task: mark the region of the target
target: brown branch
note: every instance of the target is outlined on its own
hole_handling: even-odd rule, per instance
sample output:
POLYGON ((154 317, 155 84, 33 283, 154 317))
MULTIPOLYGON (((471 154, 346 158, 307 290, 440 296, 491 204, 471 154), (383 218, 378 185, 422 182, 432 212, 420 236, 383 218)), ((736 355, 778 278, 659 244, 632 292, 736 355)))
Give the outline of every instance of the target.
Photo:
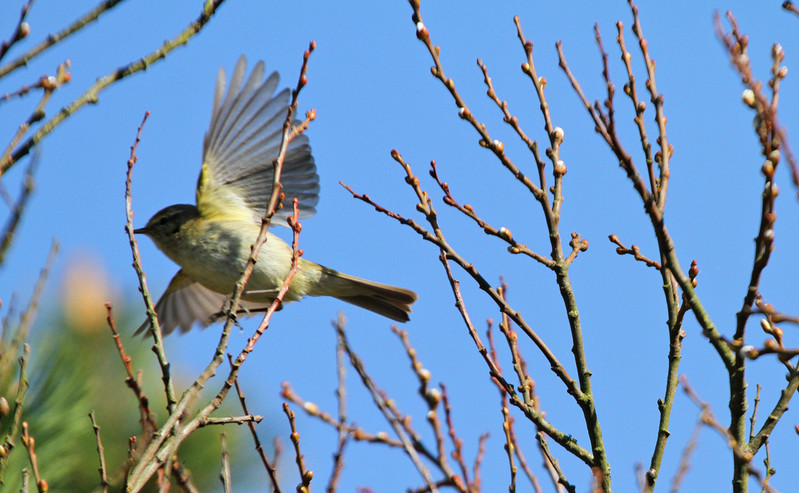
POLYGON ((221 456, 221 468, 220 479, 222 483, 224 493, 232 493, 232 482, 230 464, 230 457, 227 445, 227 438, 225 434, 221 432, 220 436, 221 456))
MULTIPOLYGON (((762 91, 763 84, 753 76, 750 58, 746 53, 748 45, 748 38, 739 32, 737 22, 729 10, 726 15, 732 29, 729 34, 725 32, 718 11, 714 15, 714 25, 717 36, 727 48, 732 64, 741 77, 741 81, 750 91, 745 94, 744 99, 752 108, 756 110, 759 121, 757 131, 764 149, 764 154, 771 162, 775 168, 779 160, 779 146, 780 144, 790 166, 794 186, 799 187, 799 164, 791 151, 786 132, 782 126, 777 116, 776 97, 770 102, 762 91), (777 148, 771 149, 772 134, 779 144, 777 148), (778 151, 775 157, 770 154, 773 150, 778 151)), ((772 57, 782 59, 784 52, 780 46, 776 44, 772 52, 772 57)), ((787 68, 774 74, 779 79, 784 78, 787 73, 787 68)), ((771 82, 770 86, 776 96, 778 88, 771 82)))
MULTIPOLYGON (((516 26, 518 37, 525 52, 527 61, 521 65, 522 70, 530 79, 533 84, 539 103, 539 107, 545 122, 544 128, 550 141, 550 146, 545 152, 553 166, 554 186, 550 189, 553 196, 552 208, 549 207, 547 196, 545 192, 542 197, 538 197, 550 232, 556 232, 560 214, 561 205, 563 200, 562 187, 562 180, 567 171, 565 164, 560 158, 559 150, 565 134, 562 128, 554 126, 544 92, 547 82, 546 78, 537 74, 533 56, 533 42, 525 38, 519 17, 515 15, 513 19, 516 26)), ((531 148, 538 168, 540 185, 542 190, 547 190, 543 162, 538 155, 537 147, 531 148)), ((559 238, 553 237, 551 241, 559 241, 559 238)))
POLYGON ((100 465, 98 472, 100 476, 102 491, 106 493, 108 492, 109 484, 107 476, 105 459, 104 454, 104 448, 102 444, 99 425, 97 424, 94 411, 90 411, 89 415, 96 440, 96 446, 100 465))
POLYGON ((440 60, 440 47, 434 46, 430 38, 429 31, 422 21, 419 9, 419 2, 415 0, 409 1, 414 11, 413 21, 416 25, 416 36, 427 48, 434 62, 435 66, 431 68, 432 75, 440 81, 450 93, 458 109, 458 115, 464 120, 471 124, 480 136, 479 142, 480 146, 492 151, 504 167, 539 200, 547 200, 545 191, 538 186, 516 166, 504 152, 504 144, 500 141, 493 139, 489 133, 485 125, 476 119, 456 89, 454 81, 446 76, 440 60))
MULTIPOLYGON (((256 432, 254 421, 249 421, 247 424, 254 442, 256 451, 269 477, 272 487, 273 493, 281 493, 276 472, 277 468, 269 460, 266 456, 264 449, 256 432)), ((246 403, 246 397, 241 388, 237 377, 234 381, 235 388, 243 411, 247 415, 251 414, 246 403)), ((228 360, 231 366, 233 363, 232 356, 228 354, 228 360)))
POLYGON ((659 171, 656 188, 651 190, 657 201, 657 207, 662 212, 665 207, 670 172, 669 165, 670 158, 674 151, 673 147, 668 143, 666 129, 666 119, 663 108, 664 102, 664 96, 657 91, 655 72, 655 61, 650 57, 647 40, 644 38, 637 7, 632 0, 627 1, 633 15, 633 32, 638 39, 641 52, 644 59, 648 77, 645 86, 650 94, 650 100, 653 104, 655 109, 655 122, 658 128, 658 136, 657 140, 660 150, 655 154, 654 158, 658 165, 659 171))
POLYGON ((627 248, 624 244, 622 244, 615 233, 608 236, 608 240, 617 245, 616 253, 619 255, 631 255, 638 261, 642 262, 649 267, 653 267, 657 270, 661 270, 662 266, 656 261, 650 259, 640 253, 639 247, 633 244, 631 248, 627 248))
POLYGON ((411 363, 411 368, 419 382, 419 386, 418 393, 424 400, 428 408, 427 419, 433 430, 436 443, 437 456, 436 461, 442 465, 442 469, 448 467, 446 464, 446 448, 440 420, 437 410, 442 399, 442 393, 438 388, 428 386, 433 374, 427 369, 426 369, 418 358, 416 351, 411 345, 406 331, 399 329, 396 325, 392 325, 392 332, 398 336, 411 363))
MULTIPOLYGON (((468 327, 470 335, 477 345, 478 350, 489 368, 492 376, 502 383, 504 379, 497 370, 470 321, 460 296, 459 283, 454 277, 449 266, 449 261, 454 261, 470 275, 478 283, 479 287, 491 297, 499 307, 502 312, 507 314, 525 333, 535 344, 547 359, 553 371, 559 376, 578 403, 585 404, 587 400, 576 381, 569 376, 565 368, 536 332, 528 325, 519 312, 515 311, 478 272, 475 267, 460 256, 446 241, 437 222, 437 214, 426 192, 420 187, 418 178, 414 176, 410 166, 402 158, 398 151, 394 150, 391 155, 403 168, 407 174, 406 181, 414 190, 420 201, 416 208, 423 213, 435 232, 432 233, 411 219, 406 218, 379 205, 366 195, 358 194, 348 187, 342 184, 354 197, 371 205, 379 212, 383 213, 410 227, 424 239, 438 246, 441 252, 439 258, 444 266, 456 299, 456 305, 468 327)), ((511 402, 518 407, 533 421, 547 431, 556 441, 589 465, 593 463, 594 457, 589 451, 577 445, 570 436, 559 431, 520 399, 511 386, 505 383, 507 390, 512 397, 511 402)))
POLYGON ((468 491, 472 484, 469 478, 469 471, 464 460, 462 448, 463 440, 458 437, 452 419, 452 410, 449 401, 445 385, 441 382, 440 386, 443 406, 445 414, 445 420, 449 436, 453 446, 453 450, 451 455, 458 465, 461 471, 462 477, 462 485, 460 480, 457 476, 453 476, 453 480, 456 484, 456 488, 468 491))
POLYGON ((290 438, 294 446, 296 463, 298 468, 302 483, 297 489, 300 492, 310 492, 310 484, 313 477, 313 471, 307 469, 305 465, 303 456, 300 447, 300 436, 296 429, 295 416, 294 412, 290 410, 287 403, 283 403, 282 409, 288 418, 291 430, 290 438))
POLYGON ((176 402, 174 386, 171 377, 170 363, 169 363, 164 349, 162 332, 155 311, 153 299, 150 295, 138 247, 138 242, 135 236, 133 222, 134 213, 132 207, 132 176, 133 168, 137 161, 136 151, 141 139, 142 131, 151 112, 146 111, 141 124, 138 129, 134 143, 131 147, 130 154, 127 164, 127 171, 125 185, 126 222, 125 230, 127 234, 133 258, 133 266, 139 282, 139 287, 146 310, 153 342, 152 350, 155 354, 162 373, 162 380, 166 397, 166 408, 168 413, 172 413, 176 402))
POLYGON ((336 491, 339 479, 344 467, 344 450, 350 438, 350 434, 343 425, 347 420, 346 387, 346 378, 345 349, 343 345, 343 333, 345 322, 345 318, 343 313, 339 312, 336 323, 333 324, 337 336, 336 353, 337 383, 336 393, 335 391, 338 407, 338 423, 343 424, 338 426, 338 436, 337 447, 333 457, 333 465, 332 472, 327 484, 326 491, 332 493, 336 491))
POLYGON ((76 20, 66 28, 54 34, 50 34, 42 41, 25 53, 6 65, 0 67, 0 79, 19 68, 28 65, 32 59, 43 52, 47 49, 78 31, 95 20, 103 13, 110 10, 123 0, 106 0, 76 20))
POLYGON ((727 427, 723 426, 715 417, 712 409, 710 405, 702 400, 694 390, 690 384, 686 376, 682 375, 680 378, 680 382, 684 391, 688 396, 701 411, 699 419, 701 423, 711 428, 724 438, 735 457, 743 463, 747 470, 748 474, 754 476, 765 490, 770 492, 774 490, 765 483, 761 473, 751 465, 751 461, 754 457, 754 453, 743 448, 741 443, 737 440, 727 427))
MULTIPOLYGON (((275 299, 269 306, 263 319, 254 333, 248 340, 246 345, 232 363, 228 376, 222 387, 214 399, 202 409, 198 416, 207 416, 219 407, 236 380, 239 371, 248 356, 254 349, 255 345, 270 325, 271 319, 275 312, 282 306, 283 300, 289 290, 291 282, 299 269, 299 260, 304 252, 298 247, 299 236, 302 226, 298 219, 299 214, 298 199, 293 198, 293 215, 286 219, 293 232, 291 265, 289 272, 281 287, 278 291, 275 299)), ((232 319, 228 318, 226 327, 229 332, 232 319)), ((233 312, 228 312, 228 317, 231 317, 233 312)))
POLYGON ((643 117, 646 107, 646 103, 639 100, 635 76, 632 68, 631 61, 632 56, 627 49, 624 38, 623 23, 619 20, 616 24, 618 34, 616 39, 621 52, 621 58, 625 66, 628 77, 628 81, 624 86, 624 93, 629 97, 636 115, 634 121, 638 129, 642 150, 644 154, 646 164, 649 178, 649 190, 657 190, 657 181, 654 170, 654 159, 652 155, 651 144, 648 137, 643 117))
POLYGON ((510 416, 509 410, 507 406, 502 406, 503 424, 503 429, 505 437, 505 449, 510 470, 510 483, 508 489, 510 493, 515 493, 516 489, 516 478, 517 468, 514 462, 515 446, 510 432, 512 424, 512 419, 510 416))
POLYGON ((204 417, 199 419, 198 428, 213 425, 238 424, 251 423, 258 423, 263 420, 263 416, 248 414, 241 416, 213 417, 204 417))
POLYGON ((523 254, 537 261, 550 269, 554 268, 555 262, 531 250, 525 245, 516 241, 509 229, 505 227, 495 228, 482 219, 475 211, 471 205, 467 204, 462 205, 455 199, 450 190, 448 183, 442 181, 438 173, 435 161, 431 161, 431 166, 430 175, 436 182, 445 195, 443 199, 444 203, 456 209, 474 221, 482 229, 485 234, 499 238, 509 244, 508 252, 515 254, 523 254))
POLYGON ((21 426, 23 426, 22 416, 24 401, 29 385, 26 372, 30 353, 30 346, 24 343, 22 355, 19 358, 18 362, 20 368, 14 405, 13 414, 10 425, 0 444, 4 453, 0 455, 0 478, 2 478, 8 466, 11 451, 16 445, 16 437, 21 426))
POLYGON ((39 493, 46 493, 49 489, 47 481, 41 478, 38 465, 38 459, 34 449, 35 445, 35 439, 29 435, 29 427, 27 422, 22 422, 22 430, 21 441, 23 445, 26 448, 33 473, 33 477, 36 483, 37 489, 39 493))
MULTIPOLYGON (((303 399, 293 390, 288 382, 283 382, 280 396, 300 406, 308 415, 316 418, 336 429, 344 430, 354 441, 364 441, 370 443, 378 443, 401 449, 404 444, 400 441, 389 437, 387 433, 383 431, 375 433, 370 433, 357 426, 348 424, 337 420, 330 414, 320 409, 317 404, 303 399)), ((429 453, 423 448, 417 447, 417 451, 421 453, 431 460, 435 460, 435 456, 429 453)))
MULTIPOLYGON (((526 402, 536 410, 540 412, 540 401, 534 391, 534 382, 526 370, 526 364, 518 349, 517 343, 518 337, 511 327, 509 319, 506 314, 502 314, 502 321, 500 325, 500 330, 509 346, 513 365, 519 379, 521 389, 526 402)), ((524 473, 537 493, 542 493, 542 489, 538 479, 530 467, 517 439, 514 425, 515 419, 506 412, 508 405, 508 395, 502 387, 497 383, 501 398, 500 406, 503 416, 503 431, 506 431, 506 450, 512 450, 515 454, 524 473), (507 424, 507 430, 504 429, 507 424)), ((487 331, 492 358, 496 361, 497 357, 492 332, 492 320, 489 318, 487 331)), ((554 469, 545 457, 544 466, 553 475, 554 469)), ((507 290, 506 285, 503 281, 500 292, 505 300, 507 290)), ((554 485, 558 491, 562 491, 562 487, 557 482, 557 476, 554 476, 554 485)), ((509 459, 513 468, 512 455, 509 459)), ((546 440, 543 434, 539 439, 546 440)))
POLYGON ((27 36, 30 32, 30 25, 25 20, 32 4, 34 0, 28 0, 28 2, 22 7, 19 19, 15 29, 9 40, 0 43, 0 61, 6 55, 8 51, 14 44, 27 36))
POLYGON ((755 432, 755 427, 756 419, 760 401, 761 386, 758 383, 756 386, 756 394, 753 403, 753 409, 750 421, 750 430, 749 441, 753 440, 755 432))
POLYGON ((158 49, 134 61, 123 67, 116 69, 107 75, 99 78, 80 96, 64 107, 54 116, 44 123, 35 133, 8 155, 0 159, 0 177, 24 156, 28 154, 30 150, 56 127, 82 107, 89 103, 96 103, 101 92, 119 80, 138 72, 144 70, 164 57, 176 47, 184 45, 207 24, 224 0, 206 0, 199 16, 193 21, 179 34, 173 38, 164 42, 158 49))
MULTIPOLYGON (((25 309, 21 312, 19 323, 13 338, 7 350, 10 354, 16 353, 26 340, 33 324, 37 316, 44 289, 60 249, 60 244, 58 240, 53 239, 48 256, 40 272, 32 294, 28 304, 25 309)), ((3 355, 0 355, 1 362, 3 355)))
POLYGON ((11 214, 6 225, 3 230, 2 237, 0 241, 0 267, 4 264, 6 254, 13 242, 17 228, 23 213, 25 210, 29 199, 35 187, 34 175, 39 160, 37 155, 34 155, 29 164, 23 180, 23 188, 17 201, 11 204, 11 214))
POLYGON ((139 404, 140 418, 140 422, 142 426, 142 437, 146 440, 158 427, 154 415, 149 406, 149 400, 140 385, 140 383, 134 375, 131 363, 132 359, 126 352, 116 328, 116 326, 113 316, 112 306, 110 302, 106 302, 105 305, 107 313, 107 323, 110 329, 118 352, 120 356, 127 375, 125 382, 128 387, 132 390, 139 404))
POLYGON ((487 432, 480 435, 478 442, 478 450, 473 465, 473 475, 474 479, 472 484, 476 491, 482 491, 482 482, 480 472, 486 450, 486 443, 490 433, 487 432))

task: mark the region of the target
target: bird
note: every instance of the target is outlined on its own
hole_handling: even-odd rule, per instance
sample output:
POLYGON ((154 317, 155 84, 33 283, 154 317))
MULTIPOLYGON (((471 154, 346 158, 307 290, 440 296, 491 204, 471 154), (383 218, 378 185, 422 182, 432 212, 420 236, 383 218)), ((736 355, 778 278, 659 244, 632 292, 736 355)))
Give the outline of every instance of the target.
MULTIPOLYGON (((134 233, 147 235, 160 250, 180 267, 155 307, 162 333, 169 334, 177 328, 186 333, 195 325, 206 327, 223 317, 223 307, 245 267, 272 192, 275 161, 282 138, 282 127, 288 113, 290 93, 288 88, 275 93, 280 80, 277 71, 265 76, 265 62, 257 62, 246 81, 247 61, 243 54, 237 61, 227 92, 225 69, 220 67, 217 78, 210 125, 203 142, 203 162, 196 189, 196 204, 175 204, 160 210, 141 228, 135 229, 134 233)), ((330 296, 400 322, 407 322, 417 295, 411 290, 358 278, 318 264, 300 257, 297 271, 289 286, 283 302, 297 301, 306 296, 330 296)), ((239 303, 245 316, 265 310, 274 300, 290 271, 292 250, 281 238, 269 232, 239 303)), ((319 180, 308 137, 302 132, 288 144, 280 180, 285 199, 296 199, 300 219, 313 216, 319 199, 319 180)), ((275 213, 271 224, 288 226, 288 206, 275 213)), ((147 321, 137 329, 137 334, 149 328, 147 321)))

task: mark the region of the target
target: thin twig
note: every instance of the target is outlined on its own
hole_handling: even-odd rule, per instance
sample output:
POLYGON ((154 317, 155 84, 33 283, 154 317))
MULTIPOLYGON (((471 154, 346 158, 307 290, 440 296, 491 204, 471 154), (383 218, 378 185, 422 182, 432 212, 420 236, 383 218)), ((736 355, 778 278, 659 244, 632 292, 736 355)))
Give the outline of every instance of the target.
POLYGON ((38 162, 40 161, 38 153, 34 153, 27 168, 23 182, 23 188, 17 201, 12 206, 10 216, 6 225, 3 230, 2 239, 0 242, 0 268, 4 263, 6 254, 14 239, 16 230, 26 206, 35 186, 35 182, 34 177, 38 162))
MULTIPOLYGON (((60 249, 60 244, 57 239, 53 239, 47 258, 41 270, 29 302, 25 309, 21 313, 18 327, 10 344, 5 350, 11 355, 17 353, 21 345, 26 341, 31 328, 38 314, 41 299, 44 293, 44 289, 60 249)), ((0 355, 0 363, 2 360, 3 355, 0 355)))
POLYGON ((227 438, 224 432, 220 434, 221 458, 222 467, 221 468, 220 479, 223 485, 223 489, 224 493, 232 493, 232 487, 230 463, 230 457, 227 446, 227 438))
POLYGON ((742 447, 741 443, 737 441, 735 437, 731 432, 729 428, 721 424, 715 417, 712 409, 710 405, 699 397, 690 384, 686 376, 682 375, 680 378, 681 385, 684 391, 688 396, 701 411, 700 416, 700 420, 703 424, 708 426, 724 438, 736 459, 746 468, 747 474, 754 476, 765 490, 770 491, 775 491, 765 483, 761 473, 751 465, 751 461, 754 457, 754 453, 742 447))
MULTIPOLYGON (((158 49, 120 68, 116 69, 107 75, 99 78, 80 96, 64 107, 54 116, 48 120, 30 137, 7 156, 0 160, 0 177, 24 156, 28 154, 30 150, 56 127, 83 106, 89 103, 96 103, 101 92, 119 80, 138 72, 146 69, 158 61, 165 58, 166 54, 175 48, 185 44, 206 25, 224 0, 206 0, 199 16, 193 21, 179 34, 173 38, 164 42, 158 49)), ((82 19, 86 19, 90 16, 86 16, 82 19)))
POLYGON ((485 456, 486 448, 486 443, 490 435, 487 431, 479 436, 478 445, 478 450, 473 463, 473 479, 472 486, 475 491, 481 491, 482 489, 481 467, 485 456))
POLYGON ((140 416, 140 420, 142 427, 142 437, 147 438, 154 431, 158 428, 154 415, 149 406, 149 399, 142 389, 139 381, 134 375, 131 363, 132 359, 126 352, 115 325, 111 303, 107 302, 105 305, 107 313, 107 321, 119 354, 121 358, 127 374, 126 384, 133 392, 139 404, 140 416))
POLYGON ((155 354, 161 370, 166 400, 166 408, 168 413, 172 414, 176 401, 170 367, 163 344, 163 336, 154 306, 153 300, 150 295, 138 247, 138 243, 134 233, 133 220, 134 214, 132 208, 132 173, 134 165, 137 161, 136 150, 141 140, 142 131, 151 112, 146 111, 141 124, 138 128, 134 143, 131 147, 129 159, 127 163, 127 170, 125 186, 126 221, 125 230, 127 234, 133 257, 133 266, 139 282, 139 289, 142 295, 146 310, 153 342, 152 350, 155 354))
POLYGON ((100 474, 102 492, 107 493, 109 485, 107 477, 106 466, 104 454, 104 448, 102 444, 99 425, 97 424, 94 411, 92 410, 89 415, 94 433, 95 433, 97 450, 99 458, 100 466, 98 470, 99 476, 100 474))
POLYGON ((458 465, 461 471, 464 485, 467 490, 471 488, 472 484, 469 478, 469 471, 464 460, 462 446, 464 441, 457 436, 452 418, 452 409, 450 405, 447 391, 445 384, 440 383, 443 407, 445 412, 445 418, 449 437, 453 445, 453 449, 451 455, 458 465))
POLYGON ((444 266, 456 300, 456 306, 464 319, 470 334, 489 369, 491 376, 497 379, 511 396, 511 402, 522 410, 526 416, 547 432, 553 439, 587 464, 593 464, 594 458, 590 451, 576 444, 572 437, 558 430, 541 415, 524 402, 496 368, 495 364, 488 354, 471 322, 460 294, 459 283, 450 269, 450 261, 454 261, 465 270, 492 299, 503 313, 507 313, 513 320, 537 346, 550 364, 551 368, 566 386, 570 394, 580 402, 584 402, 584 395, 575 380, 571 378, 565 368, 539 335, 530 327, 519 312, 515 311, 479 273, 473 264, 467 261, 454 250, 445 239, 437 222, 436 211, 426 193, 420 188, 418 179, 414 176, 410 167, 402 158, 398 151, 394 150, 391 155, 403 168, 407 175, 406 181, 413 188, 420 200, 418 206, 430 223, 435 233, 430 232, 414 221, 386 209, 375 202, 368 195, 355 193, 350 187, 342 184, 354 197, 371 205, 379 212, 384 214, 411 228, 423 238, 439 247, 441 251, 439 258, 444 266))
POLYGON ((23 424, 22 419, 22 414, 25 396, 29 387, 26 370, 30 353, 30 346, 24 343, 23 352, 18 361, 20 369, 14 405, 13 414, 10 425, 0 444, 4 450, 4 454, 0 454, 0 478, 3 478, 8 465, 11 451, 16 445, 16 438, 20 428, 23 424))
POLYGON ((8 74, 21 67, 28 65, 32 59, 43 52, 50 47, 63 40, 86 26, 95 20, 102 14, 110 10, 123 0, 107 0, 94 8, 76 20, 66 28, 54 34, 50 34, 43 40, 24 54, 0 68, 0 78, 4 77, 8 74))
POLYGON ((388 404, 386 399, 373 380, 366 371, 359 357, 350 347, 345 336, 342 332, 344 346, 350 360, 351 364, 360 377, 364 385, 367 389, 376 405, 394 430, 397 436, 402 443, 405 453, 409 457, 429 489, 430 493, 438 493, 438 488, 433 480, 430 472, 426 465, 422 462, 411 440, 402 425, 392 412, 388 404))
POLYGON ((302 483, 297 489, 299 493, 309 493, 311 480, 313 479, 313 471, 307 469, 305 465, 304 458, 301 452, 300 445, 300 436, 296 429, 295 416, 294 412, 291 411, 287 403, 283 403, 283 410, 288 418, 291 430, 290 438, 294 446, 295 452, 295 458, 302 483))
POLYGON ((46 493, 49 489, 47 481, 41 478, 38 465, 38 458, 35 452, 35 440, 29 433, 29 427, 27 422, 22 422, 22 430, 21 441, 24 447, 26 448, 33 473, 33 477, 36 483, 37 489, 39 493, 46 493))
POLYGON ((503 405, 502 409, 503 421, 503 430, 505 437, 505 444, 504 446, 508 462, 510 477, 510 482, 508 487, 509 493, 515 493, 516 489, 516 478, 517 468, 514 462, 515 445, 510 434, 511 426, 511 420, 508 407, 503 405))
POLYGON ((627 0, 633 16, 633 32, 638 40, 641 53, 644 59, 648 77, 645 86, 650 94, 650 100, 653 104, 655 109, 655 122, 658 127, 658 135, 657 142, 660 148, 654 158, 659 167, 659 171, 656 188, 651 190, 657 201, 657 207, 662 212, 665 206, 670 175, 669 160, 674 151, 667 139, 666 124, 667 120, 664 113, 664 96, 657 91, 655 72, 655 62, 650 56, 647 41, 644 37, 637 6, 631 0, 627 0))
POLYGON ((248 414, 246 415, 238 416, 216 417, 206 417, 199 419, 198 428, 213 425, 240 424, 251 423, 258 423, 263 420, 263 416, 259 415, 248 414))
POLYGON ((649 267, 653 267, 657 270, 661 270, 662 266, 656 261, 650 259, 640 253, 640 249, 637 245, 633 244, 631 248, 627 248, 618 238, 616 234, 612 234, 607 238, 613 243, 617 245, 616 253, 619 255, 631 255, 638 261, 642 262, 649 267))
MULTIPOLYGON (((250 421, 247 424, 254 442, 256 451, 269 477, 272 487, 273 493, 281 493, 276 473, 276 466, 271 463, 266 456, 265 452, 256 431, 254 422, 250 421)), ((245 397, 237 377, 234 381, 235 388, 244 414, 250 414, 246 402, 245 397)), ((228 353, 228 361, 232 366, 232 356, 228 353)))
MULTIPOLYGON (((755 78, 752 72, 751 61, 746 52, 748 45, 748 37, 739 32, 737 22, 729 10, 726 15, 732 27, 730 35, 725 32, 718 11, 714 15, 714 25, 717 36, 727 48, 731 62, 741 77, 741 82, 750 90, 753 101, 751 105, 757 112, 759 118, 758 127, 765 123, 765 128, 757 128, 758 133, 764 148, 769 147, 772 135, 781 146, 790 167, 794 186, 799 187, 799 163, 791 150, 786 131, 777 117, 776 98, 770 103, 762 91, 763 84, 755 78)), ((772 163, 775 168, 778 160, 772 159, 771 152, 763 153, 772 163)), ((777 54, 784 57, 784 52, 780 46, 777 54)), ((784 74, 778 78, 783 78, 788 73, 786 68, 784 74)), ((776 87, 772 87, 776 93, 776 87)))
POLYGON ((337 447, 333 457, 333 469, 326 488, 327 493, 334 493, 337 488, 337 484, 344 467, 344 450, 349 439, 350 434, 343 424, 347 421, 346 380, 345 349, 342 342, 345 323, 345 318, 343 313, 339 312, 336 322, 333 325, 335 329, 337 338, 336 351, 337 385, 336 392, 336 397, 338 405, 338 422, 342 424, 338 428, 338 436, 337 447))
POLYGON ((682 484, 690 468, 692 455, 698 445, 702 429, 705 425, 701 415, 695 425, 691 435, 681 455, 678 469, 673 478, 670 491, 675 493, 679 491, 682 484))
POLYGON ((750 422, 750 430, 749 439, 750 443, 753 439, 755 434, 755 426, 758 409, 760 401, 761 386, 758 383, 756 386, 756 395, 754 399, 754 403, 751 417, 750 422))
POLYGON ((482 229, 485 234, 499 238, 509 244, 508 252, 515 254, 523 254, 533 259, 549 268, 553 268, 555 264, 552 260, 541 255, 529 249, 526 245, 515 240, 509 229, 505 227, 495 228, 485 221, 477 214, 472 206, 468 204, 461 205, 451 193, 449 185, 440 179, 437 169, 435 161, 431 161, 431 167, 430 174, 434 179, 445 195, 443 199, 444 203, 458 210, 465 215, 475 221, 478 227, 482 229))
MULTIPOLYGON (((336 429, 343 429, 354 441, 362 441, 370 443, 379 443, 396 448, 403 448, 402 442, 392 438, 385 432, 370 433, 359 427, 338 421, 331 414, 321 410, 317 404, 303 399, 292 389, 288 382, 284 382, 282 388, 280 396, 300 406, 307 414, 320 420, 336 429)), ((435 455, 426 453, 426 449, 420 449, 417 446, 417 450, 429 459, 435 461, 435 455)))
POLYGON ((6 55, 8 51, 14 44, 27 36, 30 31, 30 26, 25 20, 32 5, 35 0, 28 0, 21 10, 20 16, 15 29, 9 40, 0 43, 0 61, 6 55))
MULTIPOLYGON (((610 490, 610 467, 607 459, 592 392, 591 375, 587 363, 578 306, 569 278, 568 269, 578 252, 589 246, 576 235, 572 235, 572 252, 566 256, 561 240, 559 228, 562 177, 566 172, 565 164, 559 159, 559 149, 564 137, 564 131, 554 126, 544 94, 546 79, 537 75, 532 55, 534 45, 524 38, 518 18, 514 19, 527 59, 521 68, 532 80, 538 96, 546 131, 551 145, 546 154, 552 160, 555 183, 551 188, 553 195, 553 204, 549 208, 547 192, 519 171, 504 151, 504 143, 491 138, 486 126, 475 118, 456 89, 454 81, 446 76, 440 58, 440 47, 434 45, 428 28, 422 20, 419 0, 410 0, 410 4, 413 11, 412 19, 415 24, 417 38, 425 45, 435 65, 431 70, 433 76, 440 80, 450 94, 459 111, 459 116, 471 124, 480 137, 480 145, 493 152, 500 162, 520 183, 524 184, 541 205, 547 223, 555 273, 567 316, 573 344, 572 352, 576 368, 577 380, 571 379, 546 345, 521 317, 518 312, 503 309, 533 341, 539 349, 551 363, 551 368, 561 378, 583 413, 593 453, 573 447, 573 441, 562 435, 553 438, 591 466, 597 466, 602 471, 603 487, 610 490)), ((416 209, 423 213, 435 232, 435 236, 412 222, 405 220, 404 224, 411 226, 427 240, 436 244, 441 250, 442 263, 446 260, 454 260, 477 281, 481 289, 491 296, 498 305, 507 305, 499 300, 495 290, 481 278, 472 264, 464 261, 445 241, 427 194, 421 190, 418 179, 412 176, 407 165, 402 162, 398 152, 392 151, 392 157, 403 165, 408 176, 406 180, 415 190, 419 199, 416 209)), ((539 417, 535 420, 538 426, 545 426, 543 418, 539 417)), ((525 413, 529 416, 536 414, 527 406, 525 413)), ((538 175, 543 175, 541 166, 538 175)))

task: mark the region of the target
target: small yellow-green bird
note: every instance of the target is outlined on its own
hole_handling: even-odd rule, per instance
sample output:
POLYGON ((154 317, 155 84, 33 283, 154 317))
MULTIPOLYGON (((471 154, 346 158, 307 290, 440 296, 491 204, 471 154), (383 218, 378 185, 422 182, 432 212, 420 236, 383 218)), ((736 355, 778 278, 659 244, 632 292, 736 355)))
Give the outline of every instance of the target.
MULTIPOLYGON (((224 304, 244 269, 272 191, 273 167, 281 141, 283 124, 287 115, 290 92, 286 89, 274 94, 280 78, 276 72, 265 78, 265 64, 259 61, 246 81, 246 60, 243 56, 238 60, 226 95, 225 71, 221 68, 217 79, 210 127, 204 138, 203 163, 196 190, 197 205, 180 204, 167 207, 155 214, 144 227, 134 231, 150 237, 158 248, 181 267, 155 307, 163 333, 169 334, 178 326, 182 332, 189 331, 196 321, 205 328, 221 316, 224 304)), ((300 258, 298 271, 290 285, 284 301, 294 301, 306 296, 331 296, 400 322, 409 320, 410 306, 418 298, 414 291, 357 278, 300 258)), ((267 309, 289 273, 292 253, 290 246, 269 232, 267 242, 263 245, 241 301, 245 313, 267 309)), ((307 136, 300 134, 288 146, 280 182, 287 201, 297 198, 301 218, 313 215, 318 201, 319 181, 307 136)), ((285 226, 291 207, 285 207, 274 216, 272 223, 285 226)), ((146 321, 139 333, 150 325, 146 321)))

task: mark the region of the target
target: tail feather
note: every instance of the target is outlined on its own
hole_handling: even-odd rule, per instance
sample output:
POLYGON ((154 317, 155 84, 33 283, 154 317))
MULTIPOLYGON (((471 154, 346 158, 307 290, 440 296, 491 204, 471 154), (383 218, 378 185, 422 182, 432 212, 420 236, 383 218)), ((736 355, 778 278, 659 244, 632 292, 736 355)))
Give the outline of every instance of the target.
POLYGON ((325 286, 325 292, 313 293, 314 294, 333 296, 338 299, 381 315, 398 322, 405 322, 409 320, 409 315, 412 311, 410 306, 417 300, 417 294, 410 290, 394 286, 378 283, 348 275, 322 266, 322 275, 325 281, 319 284, 325 286))
POLYGON ((336 298, 349 303, 364 308, 398 322, 408 322, 411 310, 409 304, 403 304, 397 301, 384 299, 371 295, 362 295, 360 296, 341 296, 336 298))

